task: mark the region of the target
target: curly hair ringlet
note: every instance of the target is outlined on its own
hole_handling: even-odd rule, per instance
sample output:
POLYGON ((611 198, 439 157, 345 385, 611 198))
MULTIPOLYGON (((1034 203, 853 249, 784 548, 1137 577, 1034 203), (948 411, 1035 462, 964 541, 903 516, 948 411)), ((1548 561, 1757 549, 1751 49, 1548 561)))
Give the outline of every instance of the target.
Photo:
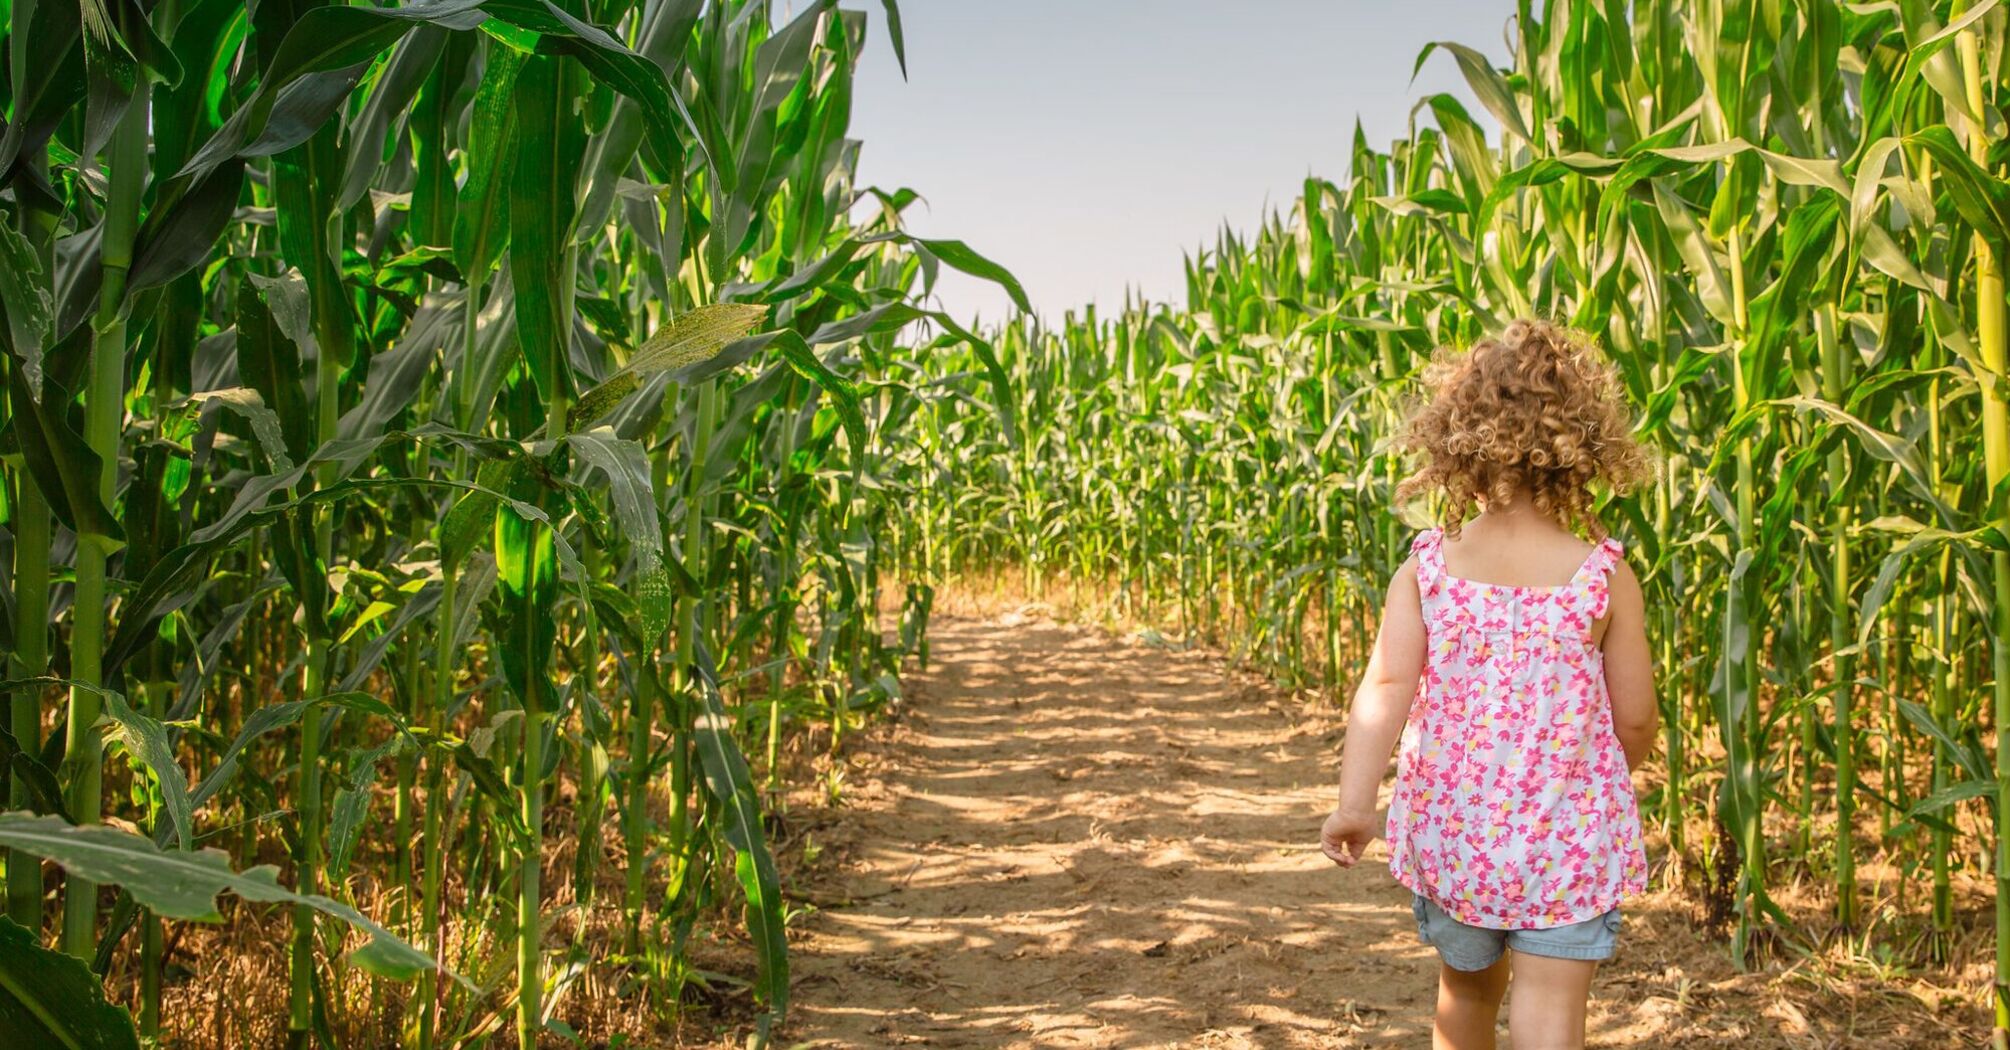
POLYGON ((1630 418, 1615 371, 1588 336, 1542 319, 1519 319, 1507 325, 1497 338, 1483 339, 1462 352, 1441 347, 1424 373, 1424 400, 1408 419, 1398 446, 1423 458, 1422 467, 1399 484, 1394 495, 1399 506, 1433 490, 1444 493, 1444 530, 1455 538, 1478 501, 1504 508, 1524 491, 1537 509, 1569 528, 1583 528, 1598 540, 1608 532, 1592 511, 1592 485, 1600 481, 1615 493, 1628 492, 1651 477, 1652 463, 1646 449, 1633 438, 1630 418))

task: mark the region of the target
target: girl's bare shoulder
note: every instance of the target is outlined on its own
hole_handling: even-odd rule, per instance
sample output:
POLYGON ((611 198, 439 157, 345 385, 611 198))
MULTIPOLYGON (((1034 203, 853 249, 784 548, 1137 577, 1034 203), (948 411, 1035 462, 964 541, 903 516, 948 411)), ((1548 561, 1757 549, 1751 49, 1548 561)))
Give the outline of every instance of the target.
POLYGON ((1522 530, 1506 533, 1484 528, 1481 523, 1473 523, 1456 540, 1446 537, 1446 570, 1454 576, 1500 585, 1541 587, 1562 585, 1573 578, 1599 547, 1564 529, 1522 530))

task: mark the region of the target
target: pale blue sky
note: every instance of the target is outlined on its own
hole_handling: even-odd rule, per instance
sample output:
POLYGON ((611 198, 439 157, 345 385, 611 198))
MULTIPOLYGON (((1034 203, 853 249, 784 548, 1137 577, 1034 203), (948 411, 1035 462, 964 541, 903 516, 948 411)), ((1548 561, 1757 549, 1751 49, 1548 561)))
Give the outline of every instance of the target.
MULTIPOLYGON (((962 238, 1018 275, 1038 311, 1052 318, 1089 300, 1113 310, 1132 286, 1157 299, 1183 300, 1182 258, 1227 221, 1246 231, 1269 208, 1288 208, 1307 174, 1342 178, 1356 116, 1378 148, 1406 130, 1417 98, 1452 91, 1487 126, 1492 123, 1467 90, 1449 53, 1434 53, 1412 85, 1414 57, 1429 40, 1454 39, 1504 61, 1503 32, 1515 5, 1509 0, 904 0, 909 80, 903 82, 888 42, 880 3, 854 0, 872 19, 854 98, 852 134, 864 141, 859 179, 882 188, 912 187, 925 197, 908 211, 909 229, 919 235, 962 238)), ((1007 300, 991 286, 949 273, 938 286, 943 306, 961 316, 1001 317, 1007 300)))

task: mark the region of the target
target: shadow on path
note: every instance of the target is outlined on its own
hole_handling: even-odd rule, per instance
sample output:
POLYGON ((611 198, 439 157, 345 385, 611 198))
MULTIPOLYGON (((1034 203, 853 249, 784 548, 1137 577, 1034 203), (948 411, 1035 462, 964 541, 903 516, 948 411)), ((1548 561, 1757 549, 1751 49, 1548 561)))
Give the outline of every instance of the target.
POLYGON ((1405 892, 1372 863, 1342 874, 1315 850, 1316 830, 1330 804, 1338 739, 1201 655, 1170 652, 1063 626, 950 620, 934 628, 930 671, 910 676, 907 722, 861 763, 869 781, 847 789, 847 807, 818 815, 809 833, 829 858, 817 894, 854 902, 807 918, 795 957, 795 1003, 784 1043, 829 1047, 1325 1047, 1426 1045, 1436 958, 1415 942, 1405 892))

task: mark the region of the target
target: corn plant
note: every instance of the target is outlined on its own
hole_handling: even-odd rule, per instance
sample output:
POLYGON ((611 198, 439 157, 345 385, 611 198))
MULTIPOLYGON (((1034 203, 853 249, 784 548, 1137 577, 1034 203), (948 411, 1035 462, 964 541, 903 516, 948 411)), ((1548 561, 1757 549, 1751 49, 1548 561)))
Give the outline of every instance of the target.
MULTIPOLYGON (((755 946, 762 1034, 785 1014, 788 984, 783 902, 754 764, 778 790, 809 727, 826 743, 895 696, 902 656, 878 622, 886 490, 868 482, 920 403, 899 341, 920 322, 992 359, 979 337, 920 306, 944 264, 1019 290, 1009 274, 961 243, 910 237, 900 217, 915 195, 858 186, 847 122, 868 16, 824 0, 783 18, 766 0, 440 0, 407 6, 24 1, 8 7, 0 155, 8 670, 6 888, 0 972, 51 979, 6 985, 9 1044, 133 1045, 135 1025, 97 986, 114 959, 132 954, 144 1034, 174 1037, 161 923, 212 915, 220 891, 293 908, 285 1037, 290 1046, 347 1044, 367 1029, 417 1047, 462 1045, 508 1014, 523 1047, 554 1026, 580 966, 630 970, 638 993, 673 1010, 690 973, 684 945, 724 907, 738 913, 755 946), (617 914, 623 943, 553 943, 544 864, 554 837, 577 836, 574 901, 617 914), (45 920, 43 858, 61 878, 60 935, 45 920), (347 996, 352 969, 410 985, 347 996), (396 841, 361 835, 384 797, 396 841), (515 976, 501 988, 466 978, 501 966, 515 976), (568 785, 571 823, 555 822, 552 801, 568 785), (610 806, 619 849, 598 848, 610 806), (142 835, 98 823, 115 811, 142 835)), ((885 32, 900 57, 899 10, 887 0, 885 32)))

